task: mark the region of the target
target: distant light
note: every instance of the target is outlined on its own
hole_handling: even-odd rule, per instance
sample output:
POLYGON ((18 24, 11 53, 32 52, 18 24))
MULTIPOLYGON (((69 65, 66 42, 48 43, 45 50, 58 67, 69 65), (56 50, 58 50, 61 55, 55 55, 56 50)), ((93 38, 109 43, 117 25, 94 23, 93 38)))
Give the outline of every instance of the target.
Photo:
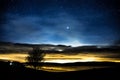
POLYGON ((97 48, 103 48, 101 46, 97 46, 97 48))
POLYGON ((89 62, 96 61, 98 60, 94 57, 85 57, 87 58, 83 58, 80 62, 89 62))
POLYGON ((64 51, 62 49, 58 49, 59 52, 64 51))
POLYGON ((69 63, 82 62, 90 62, 97 61, 97 58, 93 57, 87 57, 82 59, 76 60, 71 60, 73 59, 69 60, 60 59, 58 60, 47 60, 43 62, 52 63, 61 63, 59 64, 69 63))
POLYGON ((44 62, 51 63, 58 63, 62 64, 66 63, 70 63, 79 62, 76 60, 49 60, 44 62))
POLYGON ((11 63, 10 61, 9 65, 13 65, 12 61, 11 63))

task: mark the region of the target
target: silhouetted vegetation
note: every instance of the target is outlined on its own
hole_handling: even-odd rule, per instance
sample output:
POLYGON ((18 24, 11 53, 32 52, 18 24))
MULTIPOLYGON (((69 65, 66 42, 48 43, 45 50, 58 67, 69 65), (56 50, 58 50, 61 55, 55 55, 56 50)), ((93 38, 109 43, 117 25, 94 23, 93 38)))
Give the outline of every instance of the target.
POLYGON ((43 59, 44 55, 44 51, 42 50, 38 47, 33 47, 33 50, 27 53, 30 55, 26 58, 29 64, 35 68, 37 68, 38 64, 40 64, 40 63, 43 59))
MULTIPOLYGON (((22 64, 20 63, 12 62, 12 65, 10 65, 10 62, 6 61, 0 61, 0 70, 1 74, 0 79, 3 80, 1 79, 8 80, 41 80, 39 79, 44 80, 120 80, 120 75, 118 74, 120 71, 119 65, 118 67, 117 67, 113 65, 112 67, 107 68, 95 69, 87 70, 79 71, 63 72, 50 72, 39 70, 38 70, 27 68, 23 66, 21 66, 22 64), (22 76, 24 77, 21 77, 22 76)), ((110 63, 107 63, 104 65, 108 64, 110 63)), ((120 63, 115 63, 118 64, 120 63)))

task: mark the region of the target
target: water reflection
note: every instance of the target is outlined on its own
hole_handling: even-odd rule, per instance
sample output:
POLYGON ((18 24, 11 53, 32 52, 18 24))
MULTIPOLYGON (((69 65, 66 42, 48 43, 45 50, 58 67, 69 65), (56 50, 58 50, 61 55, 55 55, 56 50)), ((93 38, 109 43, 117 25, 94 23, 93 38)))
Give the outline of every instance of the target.
POLYGON ((44 66, 40 68, 42 70, 52 72, 61 72, 74 71, 86 70, 91 69, 102 68, 109 67, 107 66, 44 66))
MULTIPOLYGON (((40 70, 51 72, 62 72, 75 71, 79 71, 93 69, 104 68, 111 67, 109 66, 62 66, 58 65, 60 66, 50 65, 43 65, 41 66, 37 66, 37 69, 40 70)), ((29 68, 35 68, 32 66, 25 66, 29 68)))

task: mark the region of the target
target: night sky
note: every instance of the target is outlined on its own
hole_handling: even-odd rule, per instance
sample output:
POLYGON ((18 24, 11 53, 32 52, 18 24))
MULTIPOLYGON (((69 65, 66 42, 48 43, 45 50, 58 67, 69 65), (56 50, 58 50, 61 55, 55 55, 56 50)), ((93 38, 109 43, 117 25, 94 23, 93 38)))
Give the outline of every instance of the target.
POLYGON ((120 1, 118 0, 0 0, 0 41, 14 42, 21 43, 42 44, 60 44, 76 46, 84 45, 89 44, 93 45, 112 44, 120 44, 120 1))

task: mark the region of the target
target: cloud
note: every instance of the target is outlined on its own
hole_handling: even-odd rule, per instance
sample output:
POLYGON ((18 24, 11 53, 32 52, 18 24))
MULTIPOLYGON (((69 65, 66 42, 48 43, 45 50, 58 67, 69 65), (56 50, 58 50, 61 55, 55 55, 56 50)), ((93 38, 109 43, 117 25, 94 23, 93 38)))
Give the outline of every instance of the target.
MULTIPOLYGON (((112 13, 112 12, 114 9, 115 8, 112 3, 110 3, 113 7, 111 11, 105 4, 104 7, 97 3, 101 3, 101 2, 97 2, 93 0, 92 2, 90 1, 69 1, 68 3, 68 0, 66 2, 62 1, 55 3, 54 1, 50 3, 45 3, 48 1, 45 1, 45 2, 41 0, 40 3, 42 5, 39 5, 39 1, 36 1, 32 0, 32 2, 28 3, 28 0, 26 1, 21 1, 14 6, 11 5, 9 8, 8 12, 6 14, 7 22, 3 24, 2 29, 4 34, 0 35, 3 36, 1 37, 9 41, 18 42, 37 43, 53 43, 60 44, 58 43, 66 44, 79 45, 87 43, 94 44, 99 44, 112 43, 118 36, 117 34, 119 29, 116 30, 115 24, 114 22, 115 19, 112 13), (66 29, 66 28, 68 25, 70 29, 66 29), (62 5, 63 9, 59 8, 62 7, 59 5, 62 5), (96 3, 97 5, 92 5, 96 3), (45 4, 49 4, 50 5, 45 5, 45 4)), ((106 4, 106 2, 102 1, 104 3, 106 4)))
MULTIPOLYGON (((42 43, 47 41, 51 42, 55 42, 62 43, 68 41, 69 41, 69 39, 73 38, 73 36, 75 37, 77 35, 78 31, 76 31, 78 26, 80 26, 83 24, 81 23, 80 23, 74 18, 70 15, 66 13, 61 13, 59 14, 58 14, 54 16, 52 16, 52 17, 48 15, 49 16, 30 16, 32 15, 24 16, 18 16, 20 15, 15 16, 15 14, 13 17, 13 14, 9 14, 8 18, 8 20, 9 18, 8 23, 4 24, 4 29, 3 27, 5 34, 4 36, 7 37, 8 40, 19 42, 30 42, 34 43, 37 42, 42 43), (70 28, 70 30, 67 30, 66 27, 69 26, 70 28)), ((80 30, 79 34, 84 28, 82 27, 78 29, 80 30)))

